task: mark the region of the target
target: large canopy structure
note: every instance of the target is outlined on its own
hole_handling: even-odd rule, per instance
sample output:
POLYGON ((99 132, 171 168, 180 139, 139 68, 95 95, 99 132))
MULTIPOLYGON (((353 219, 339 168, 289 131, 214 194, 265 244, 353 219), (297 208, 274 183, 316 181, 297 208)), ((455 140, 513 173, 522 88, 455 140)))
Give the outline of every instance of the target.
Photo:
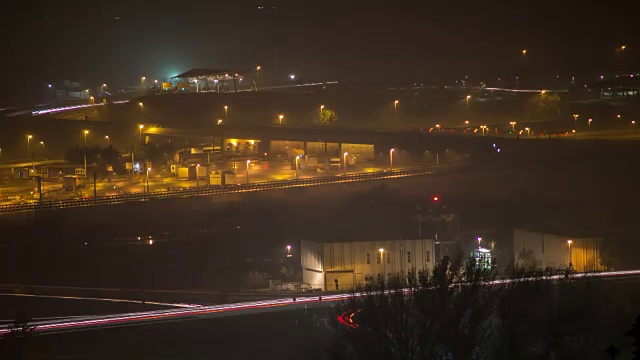
POLYGON ((209 82, 219 81, 238 80, 243 78, 239 70, 206 69, 191 69, 191 70, 175 76, 170 79, 174 79, 186 81, 190 82, 199 81, 211 81, 209 82))

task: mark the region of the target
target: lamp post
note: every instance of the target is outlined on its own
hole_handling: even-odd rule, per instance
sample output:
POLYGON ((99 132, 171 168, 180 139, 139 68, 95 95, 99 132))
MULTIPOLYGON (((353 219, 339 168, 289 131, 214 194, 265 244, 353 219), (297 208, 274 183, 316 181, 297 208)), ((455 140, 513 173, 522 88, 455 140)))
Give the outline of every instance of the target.
POLYGON ((147 168, 146 177, 146 192, 149 193, 149 173, 151 170, 151 168, 149 167, 147 168))
POLYGON ((471 97, 471 95, 467 95, 466 98, 466 106, 468 112, 469 109, 469 101, 471 97))
POLYGON ((527 136, 530 137, 530 129, 531 128, 527 127, 525 129, 527 132, 527 136))
POLYGON ((282 126, 282 120, 284 117, 283 115, 279 115, 279 125, 282 126))
POLYGON ((393 153, 395 149, 393 148, 391 148, 389 153, 390 155, 390 171, 393 171, 393 153))
POLYGON ((323 105, 321 105, 320 108, 320 115, 322 115, 323 110, 325 106, 323 105))
POLYGON ((31 140, 33 136, 31 135, 27 135, 27 160, 30 156, 30 140, 31 140))
POLYGON ((527 49, 523 49, 522 52, 523 57, 525 57, 527 53, 527 49))
POLYGON ((589 118, 591 119, 588 119, 588 127, 590 130, 591 123, 593 119, 589 118))
POLYGON ((481 237, 477 237, 478 245, 479 250, 481 247, 481 243, 482 239, 481 237))
POLYGON ((258 89, 259 75, 260 69, 261 71, 261 66, 257 65, 259 66, 256 66, 256 79, 255 88, 257 92, 258 89))
POLYGON ((225 118, 225 124, 228 124, 228 105, 226 105, 224 106, 225 118))
POLYGON ((299 166, 298 163, 299 159, 301 156, 302 155, 297 155, 295 158, 295 167, 296 173, 295 173, 297 181, 299 178, 298 170, 299 166))
POLYGON ((568 247, 569 253, 569 267, 570 271, 572 267, 572 251, 571 246, 573 241, 571 240, 567 240, 568 247))
POLYGON ((221 125, 223 121, 222 119, 218 119, 217 121, 217 125, 221 125))
POLYGON ((577 120, 579 116, 578 114, 573 114, 574 122, 574 130, 575 128, 577 132, 577 120))
POLYGON ((89 132, 89 130, 84 130, 83 135, 84 133, 84 175, 86 179, 87 173, 87 161, 86 156, 87 140, 87 136, 89 132))
POLYGON ((512 132, 516 133, 515 132, 515 128, 516 122, 512 122, 514 121, 510 122, 510 124, 512 127, 512 132))
POLYGON ((198 172, 200 165, 201 164, 197 164, 196 167, 196 187, 199 187, 199 170, 198 172))
POLYGON ((143 126, 145 125, 141 124, 139 126, 139 143, 142 144, 142 137, 141 133, 143 128, 145 127, 143 126))
POLYGON ((249 184, 249 167, 251 160, 247 160, 246 163, 246 176, 247 184, 249 184))
POLYGON ((465 120, 467 121, 464 121, 464 123, 467 127, 469 124, 469 120, 465 120))
POLYGON ((105 135, 105 139, 107 143, 107 147, 110 147, 110 137, 107 135, 105 135))
MULTIPOLYGON (((383 271, 382 272, 383 277, 385 275, 384 266, 385 266, 384 259, 383 255, 385 250, 383 249, 385 248, 379 248, 380 258, 381 266, 383 271)), ((384 277, 383 278, 384 280, 384 277)))
POLYGON ((436 124, 435 126, 437 129, 439 133, 441 130, 441 125, 440 124, 436 124))
POLYGON ((95 104, 95 100, 93 96, 90 96, 90 103, 91 105, 95 104))
POLYGON ((394 103, 394 112, 397 112, 397 106, 399 102, 399 100, 395 100, 394 103))
POLYGON ((292 257, 291 250, 292 246, 290 245, 286 245, 287 255, 287 257, 292 257))
POLYGON ((488 127, 485 125, 481 125, 480 127, 482 132, 482 136, 486 135, 485 134, 485 129, 488 127))
POLYGON ((144 122, 144 104, 141 102, 140 101, 138 105, 141 107, 141 121, 144 122))
POLYGON ((347 165, 346 158, 348 154, 348 152, 344 152, 343 157, 343 165, 344 175, 346 175, 347 171, 347 165))

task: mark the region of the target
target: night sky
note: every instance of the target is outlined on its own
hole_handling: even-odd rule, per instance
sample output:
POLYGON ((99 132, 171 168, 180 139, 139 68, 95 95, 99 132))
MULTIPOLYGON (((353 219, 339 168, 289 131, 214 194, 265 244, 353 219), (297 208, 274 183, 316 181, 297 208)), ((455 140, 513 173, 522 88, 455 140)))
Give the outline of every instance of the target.
POLYGON ((632 9, 600 1, 551 2, 486 0, 482 1, 264 1, 165 1, 9 1, 1 4, 2 63, 0 73, 6 85, 2 87, 2 98, 33 92, 48 83, 65 79, 80 80, 90 85, 105 82, 119 86, 135 85, 142 74, 151 79, 169 77, 194 67, 225 68, 251 68, 260 63, 265 71, 273 71, 277 66, 282 74, 295 73, 301 77, 313 80, 376 79, 409 81, 448 82, 465 77, 488 80, 529 71, 564 76, 593 76, 609 68, 616 60, 615 47, 626 44, 625 60, 632 64, 637 58, 639 26, 632 9), (521 55, 523 48, 529 49, 525 65, 521 55))

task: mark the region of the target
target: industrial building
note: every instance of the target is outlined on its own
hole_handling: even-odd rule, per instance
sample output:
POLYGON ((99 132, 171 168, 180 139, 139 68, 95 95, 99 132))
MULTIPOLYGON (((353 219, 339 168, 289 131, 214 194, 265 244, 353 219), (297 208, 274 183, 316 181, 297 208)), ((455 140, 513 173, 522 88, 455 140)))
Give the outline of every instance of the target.
POLYGON ((408 276, 409 273, 432 272, 434 265, 435 251, 433 239, 416 239, 414 240, 399 240, 355 242, 321 243, 306 241, 301 241, 301 262, 303 282, 310 284, 312 288, 319 288, 325 291, 343 291, 352 289, 369 281, 380 277, 385 278, 395 275, 408 276))
POLYGON ((603 238, 579 238, 556 235, 518 229, 514 229, 513 239, 515 264, 522 266, 535 266, 535 268, 543 270, 548 269, 565 269, 570 268, 578 272, 600 271, 604 269, 601 260, 600 246, 602 242, 603 238))

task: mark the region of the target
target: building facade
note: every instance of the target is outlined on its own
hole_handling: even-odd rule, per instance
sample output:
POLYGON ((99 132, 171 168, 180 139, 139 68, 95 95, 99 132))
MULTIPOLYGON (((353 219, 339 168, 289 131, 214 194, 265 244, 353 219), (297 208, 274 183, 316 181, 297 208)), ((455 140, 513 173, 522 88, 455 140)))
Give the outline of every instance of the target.
POLYGON ((576 238, 518 229, 514 229, 513 244, 514 242, 514 254, 515 264, 522 266, 534 266, 538 269, 566 269, 570 267, 577 272, 600 271, 604 270, 601 261, 601 257, 600 246, 603 238, 576 238))
POLYGON ((434 240, 429 239, 419 239, 415 240, 401 240, 358 242, 321 243, 306 241, 301 241, 301 262, 303 282, 308 283, 314 288, 320 288, 325 291, 343 291, 352 289, 378 277, 387 278, 394 275, 408 276, 409 273, 429 272, 433 270, 435 258, 434 240))

